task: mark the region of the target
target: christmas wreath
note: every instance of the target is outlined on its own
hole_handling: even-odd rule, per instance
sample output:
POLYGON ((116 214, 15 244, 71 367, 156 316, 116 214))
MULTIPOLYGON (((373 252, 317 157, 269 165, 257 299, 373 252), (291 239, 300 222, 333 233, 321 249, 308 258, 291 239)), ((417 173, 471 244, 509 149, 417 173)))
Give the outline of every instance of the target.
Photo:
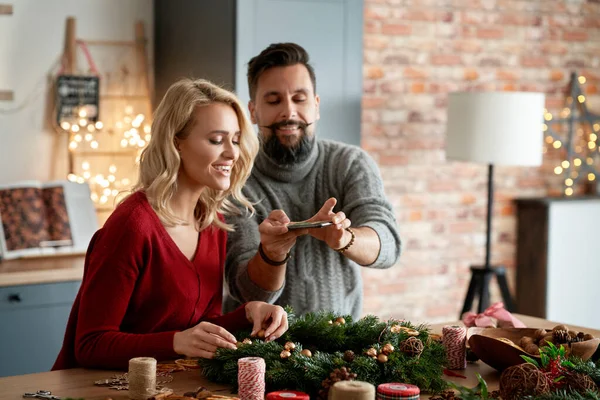
POLYGON ((249 337, 250 331, 236 332, 236 337, 244 341, 239 342, 237 350, 219 349, 213 359, 199 359, 204 376, 214 382, 231 386, 233 390, 237 390, 238 359, 245 357, 262 357, 266 363, 265 383, 267 391, 294 389, 309 393, 312 398, 326 398, 329 387, 337 381, 352 379, 368 382, 376 385, 388 382, 402 382, 416 385, 424 392, 439 393, 449 386, 442 377, 446 358, 445 350, 437 335, 431 334, 427 325, 414 325, 407 321, 391 320, 383 322, 374 316, 368 316, 354 322, 350 316, 340 316, 330 312, 308 313, 298 317, 288 308, 289 329, 282 338, 272 342, 266 342, 260 338, 261 334, 253 338, 249 337))

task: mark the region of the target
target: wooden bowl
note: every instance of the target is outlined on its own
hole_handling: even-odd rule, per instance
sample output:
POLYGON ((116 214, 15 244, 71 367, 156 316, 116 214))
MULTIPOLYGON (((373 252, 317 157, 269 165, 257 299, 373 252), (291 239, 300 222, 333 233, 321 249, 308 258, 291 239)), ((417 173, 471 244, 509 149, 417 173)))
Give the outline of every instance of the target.
MULTIPOLYGON (((467 342, 473 352, 484 362, 499 371, 501 371, 511 366, 520 364, 525 362, 521 357, 522 354, 533 358, 539 360, 541 356, 527 353, 519 346, 520 340, 523 336, 535 337, 536 328, 482 328, 474 327, 467 330, 467 342), (500 339, 509 339, 512 343, 505 342, 500 339)), ((571 348, 571 355, 577 356, 584 360, 588 360, 596 351, 600 342, 600 338, 596 338, 581 342, 572 343, 571 348)))

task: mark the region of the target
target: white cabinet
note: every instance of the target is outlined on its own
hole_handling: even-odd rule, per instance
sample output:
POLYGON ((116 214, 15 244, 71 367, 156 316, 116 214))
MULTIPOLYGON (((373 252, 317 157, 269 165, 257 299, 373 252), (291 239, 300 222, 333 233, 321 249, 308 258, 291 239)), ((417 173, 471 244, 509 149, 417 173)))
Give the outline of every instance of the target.
POLYGON ((518 312, 568 324, 600 329, 600 197, 587 197, 579 199, 534 199, 517 201, 518 230, 517 263, 517 308, 518 312))

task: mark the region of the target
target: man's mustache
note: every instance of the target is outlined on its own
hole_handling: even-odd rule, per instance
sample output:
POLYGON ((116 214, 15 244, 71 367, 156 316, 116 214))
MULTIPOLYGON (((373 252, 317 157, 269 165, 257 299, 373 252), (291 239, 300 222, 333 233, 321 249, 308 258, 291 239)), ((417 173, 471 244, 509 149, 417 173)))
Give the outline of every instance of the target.
POLYGON ((263 128, 267 128, 273 131, 279 129, 290 126, 296 126, 300 129, 303 130, 307 127, 314 123, 313 122, 309 123, 306 123, 302 121, 294 120, 284 120, 268 125, 262 125, 259 127, 263 128))

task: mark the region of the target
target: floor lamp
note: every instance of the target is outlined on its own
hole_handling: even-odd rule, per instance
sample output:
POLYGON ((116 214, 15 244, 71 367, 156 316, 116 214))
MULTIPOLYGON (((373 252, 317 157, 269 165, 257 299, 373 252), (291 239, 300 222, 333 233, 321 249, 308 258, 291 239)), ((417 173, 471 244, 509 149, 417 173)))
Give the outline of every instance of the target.
POLYGON ((475 298, 479 297, 478 312, 483 312, 489 305, 489 284, 492 277, 496 276, 506 309, 514 312, 514 303, 508 287, 504 266, 492 266, 490 261, 491 257, 491 239, 494 190, 493 180, 494 165, 537 166, 542 162, 543 134, 542 129, 545 99, 543 93, 519 92, 458 92, 449 94, 446 154, 447 159, 488 164, 487 197, 487 212, 485 262, 483 266, 471 266, 471 277, 461 314, 471 310, 475 298))

